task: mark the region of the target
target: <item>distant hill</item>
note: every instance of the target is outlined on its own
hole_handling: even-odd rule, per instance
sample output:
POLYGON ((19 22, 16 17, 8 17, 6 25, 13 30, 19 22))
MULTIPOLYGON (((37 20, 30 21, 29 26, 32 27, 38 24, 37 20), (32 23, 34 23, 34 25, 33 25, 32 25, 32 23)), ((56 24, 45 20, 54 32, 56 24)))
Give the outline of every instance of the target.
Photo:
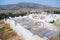
POLYGON ((26 8, 37 8, 41 5, 33 3, 17 3, 19 4, 15 4, 5 5, 0 5, 0 9, 15 9, 26 8))
MULTIPOLYGON (((55 9, 53 10, 57 9, 60 10, 60 8, 55 7, 51 7, 39 4, 34 3, 30 3, 22 2, 23 3, 14 4, 4 5, 0 5, 0 10, 7 10, 7 11, 10 10, 17 10, 26 8, 35 9, 42 9, 40 8, 45 9, 55 9)), ((4 11, 0 11, 2 12, 4 11)))

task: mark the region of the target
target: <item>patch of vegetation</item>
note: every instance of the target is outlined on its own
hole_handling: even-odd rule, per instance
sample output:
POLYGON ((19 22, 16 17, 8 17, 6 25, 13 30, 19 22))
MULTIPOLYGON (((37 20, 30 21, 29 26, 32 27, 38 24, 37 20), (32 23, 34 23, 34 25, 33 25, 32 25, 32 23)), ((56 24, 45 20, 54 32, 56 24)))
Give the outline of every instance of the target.
POLYGON ((60 11, 54 11, 54 14, 60 14, 60 11))
POLYGON ((54 23, 56 21, 52 20, 54 21, 50 21, 49 23, 54 23))
POLYGON ((23 16, 27 14, 28 13, 22 13, 18 14, 6 13, 8 14, 2 13, 0 13, 0 20, 5 18, 14 17, 23 16))
POLYGON ((4 30, 3 26, 1 29, 0 27, 0 32, 4 30))
POLYGON ((9 29, 9 31, 13 29, 11 29, 9 24, 5 24, 5 26, 4 24, 2 28, 0 28, 0 32, 5 30, 9 29))
POLYGON ((4 24, 6 25, 3 25, 4 30, 9 29, 10 29, 10 25, 8 24, 4 24))

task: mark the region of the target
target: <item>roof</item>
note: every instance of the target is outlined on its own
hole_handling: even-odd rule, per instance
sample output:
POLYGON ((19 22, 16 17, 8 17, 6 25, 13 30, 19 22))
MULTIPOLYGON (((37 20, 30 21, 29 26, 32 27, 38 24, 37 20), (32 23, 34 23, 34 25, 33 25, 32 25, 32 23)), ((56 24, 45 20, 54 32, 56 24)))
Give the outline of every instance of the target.
POLYGON ((32 33, 41 37, 48 37, 49 38, 53 36, 55 37, 59 34, 57 32, 44 28, 40 28, 35 30, 34 29, 30 29, 30 30, 32 33))

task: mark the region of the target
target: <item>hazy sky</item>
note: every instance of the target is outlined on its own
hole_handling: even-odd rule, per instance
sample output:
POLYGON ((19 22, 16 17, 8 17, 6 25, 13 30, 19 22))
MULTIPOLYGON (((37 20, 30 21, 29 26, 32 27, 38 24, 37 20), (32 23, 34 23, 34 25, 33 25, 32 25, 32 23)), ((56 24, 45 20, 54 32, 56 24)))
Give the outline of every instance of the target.
POLYGON ((36 3, 40 4, 47 5, 55 7, 60 7, 60 0, 0 0, 0 5, 4 5, 11 4, 15 4, 21 2, 27 2, 36 3))

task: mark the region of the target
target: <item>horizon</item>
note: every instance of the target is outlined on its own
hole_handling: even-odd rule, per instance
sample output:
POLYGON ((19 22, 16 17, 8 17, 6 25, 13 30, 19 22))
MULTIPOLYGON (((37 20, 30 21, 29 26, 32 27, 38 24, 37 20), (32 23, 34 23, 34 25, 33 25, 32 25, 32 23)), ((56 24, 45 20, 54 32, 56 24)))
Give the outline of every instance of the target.
POLYGON ((37 0, 39 1, 35 0, 0 0, 0 5, 4 5, 15 4, 23 2, 34 3, 44 5, 54 7, 60 7, 60 0, 37 0))

